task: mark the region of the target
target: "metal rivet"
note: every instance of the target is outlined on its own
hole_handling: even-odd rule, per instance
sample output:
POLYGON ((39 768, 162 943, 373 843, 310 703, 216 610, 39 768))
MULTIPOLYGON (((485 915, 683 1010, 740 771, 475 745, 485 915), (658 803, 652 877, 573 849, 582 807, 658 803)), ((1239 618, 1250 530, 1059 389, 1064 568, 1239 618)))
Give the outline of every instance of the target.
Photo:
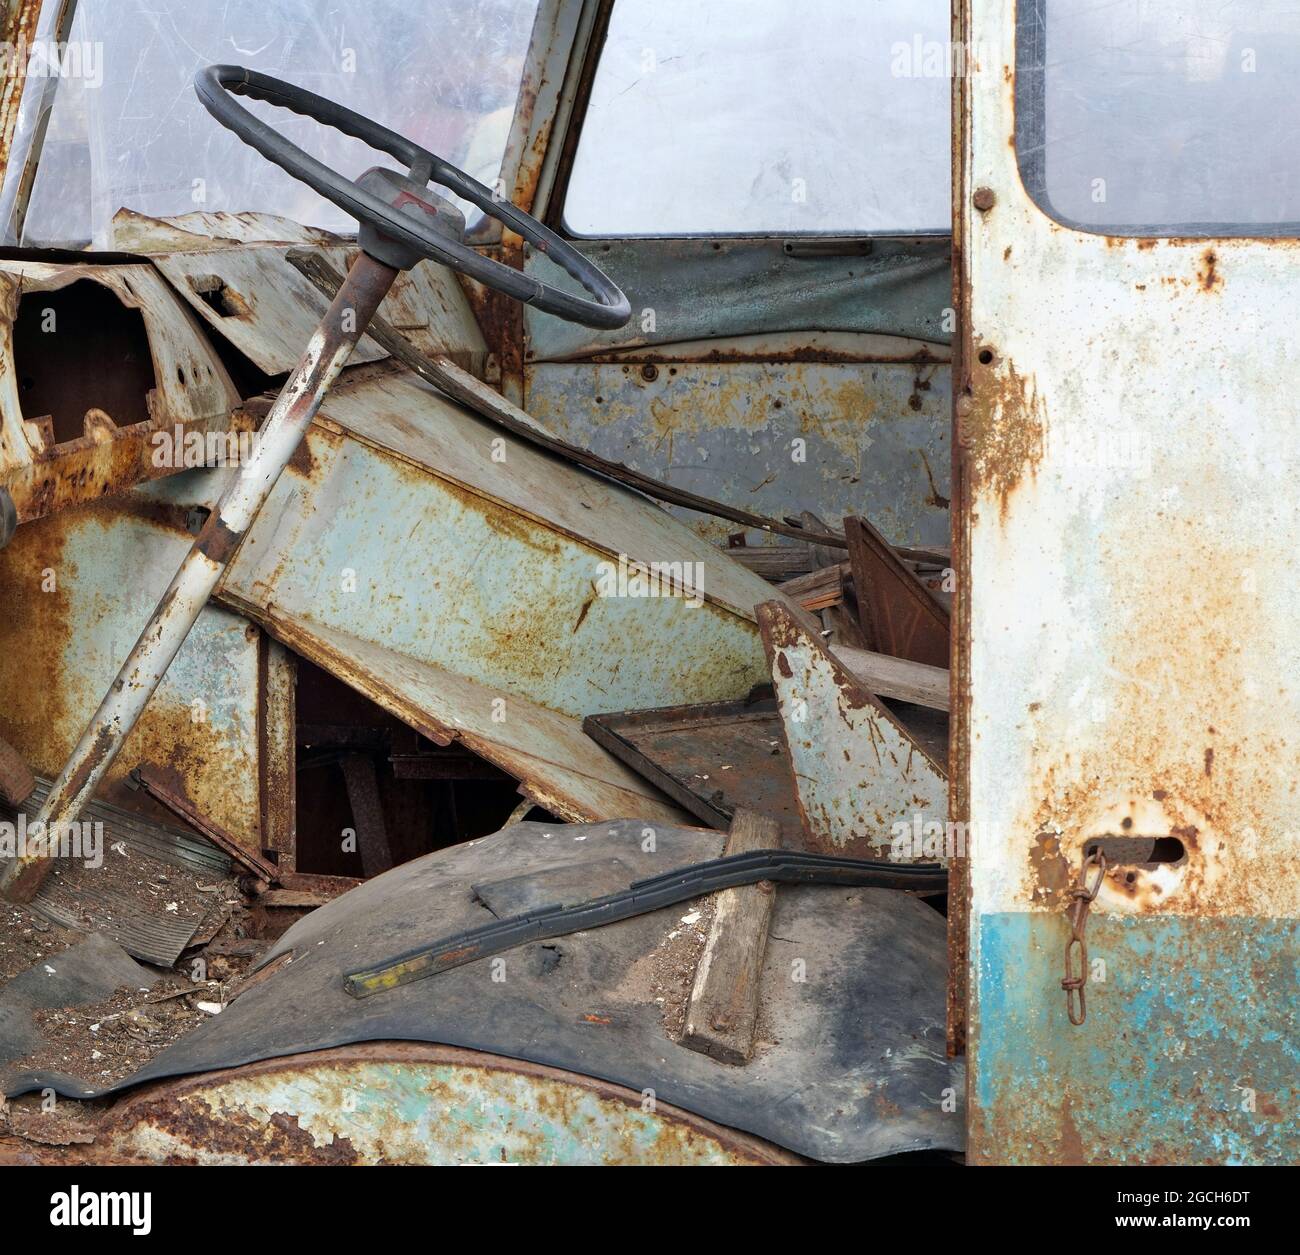
POLYGON ((996 202, 996 195, 990 187, 980 187, 973 193, 973 203, 976 209, 985 213, 991 210, 996 202))

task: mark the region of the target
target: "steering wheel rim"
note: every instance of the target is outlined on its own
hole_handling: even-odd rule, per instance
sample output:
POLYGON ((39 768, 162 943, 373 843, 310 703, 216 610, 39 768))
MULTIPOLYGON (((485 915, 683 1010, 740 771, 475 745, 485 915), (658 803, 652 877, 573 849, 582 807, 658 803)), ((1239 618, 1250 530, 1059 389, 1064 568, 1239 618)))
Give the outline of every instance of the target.
POLYGON ((237 65, 212 65, 195 74, 195 91, 207 112, 265 158, 358 220, 420 253, 513 298, 568 321, 606 330, 623 326, 632 315, 627 297, 603 272, 563 238, 456 167, 404 137, 350 109, 294 85, 237 65), (564 291, 476 252, 469 246, 424 227, 420 220, 395 208, 302 150, 237 102, 235 95, 256 99, 306 117, 356 139, 404 164, 421 186, 433 182, 468 201, 542 251, 590 294, 591 300, 564 291))

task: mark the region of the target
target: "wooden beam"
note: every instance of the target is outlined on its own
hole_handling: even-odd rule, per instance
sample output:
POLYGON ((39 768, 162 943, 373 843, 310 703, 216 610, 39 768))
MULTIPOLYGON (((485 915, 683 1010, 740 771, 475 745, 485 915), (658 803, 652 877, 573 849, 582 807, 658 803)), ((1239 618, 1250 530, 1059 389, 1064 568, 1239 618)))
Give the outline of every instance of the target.
POLYGON ((849 563, 838 563, 831 566, 822 567, 778 584, 777 590, 810 611, 820 610, 828 607, 844 604, 843 581, 851 574, 849 563))
MULTIPOLYGON (((700 957, 689 1001, 681 1044, 726 1063, 744 1065, 752 1054, 758 1005, 759 987, 771 915, 775 901, 775 884, 766 882, 724 890, 715 895, 715 912, 705 947, 700 957)), ((736 810, 726 845, 726 855, 780 847, 780 831, 775 819, 742 808, 736 810)))
POLYGON ((949 669, 846 646, 830 646, 830 651, 841 664, 875 696, 907 702, 945 712, 950 710, 949 669))
POLYGON ((369 755, 352 753, 344 755, 340 761, 343 773, 362 863, 363 875, 368 878, 389 870, 394 864, 388 837, 374 760, 369 755))

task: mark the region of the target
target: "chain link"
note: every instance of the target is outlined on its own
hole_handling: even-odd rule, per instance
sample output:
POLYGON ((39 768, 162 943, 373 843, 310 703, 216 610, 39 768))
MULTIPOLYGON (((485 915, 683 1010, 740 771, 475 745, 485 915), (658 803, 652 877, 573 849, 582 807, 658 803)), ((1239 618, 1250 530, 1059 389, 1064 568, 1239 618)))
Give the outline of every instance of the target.
POLYGON ((1084 1024, 1086 1017, 1086 1004, 1085 989, 1088 977, 1088 954, 1085 934, 1089 908, 1097 896, 1105 876, 1106 862, 1104 854, 1097 852, 1084 859, 1077 884, 1070 890, 1071 935, 1066 945, 1064 960, 1064 977, 1060 983, 1067 996, 1067 1011, 1071 1024, 1078 1026, 1084 1024), (1096 878, 1090 888, 1088 884, 1089 868, 1096 868, 1096 878))

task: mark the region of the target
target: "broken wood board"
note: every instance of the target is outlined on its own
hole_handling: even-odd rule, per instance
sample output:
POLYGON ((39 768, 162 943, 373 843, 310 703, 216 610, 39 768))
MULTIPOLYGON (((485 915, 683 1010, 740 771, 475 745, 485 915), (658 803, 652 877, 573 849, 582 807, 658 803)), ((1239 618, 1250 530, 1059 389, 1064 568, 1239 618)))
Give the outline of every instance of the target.
POLYGON ((946 669, 847 646, 833 646, 830 652, 845 669, 869 691, 878 697, 898 700, 937 711, 948 712, 950 708, 950 672, 946 669))
POLYGON ((950 655, 950 618, 947 609, 941 606, 912 569, 900 559, 886 540, 867 520, 850 516, 844 522, 858 610, 867 644, 875 651, 929 665, 948 667, 950 655))
POLYGON ((751 700, 690 705, 588 716, 583 725, 588 736, 710 826, 724 830, 731 826, 738 807, 743 806, 774 819, 789 848, 803 848, 801 822, 786 760, 779 712, 773 696, 751 700))
POLYGON ((781 605, 770 603, 759 607, 759 619, 768 652, 805 840, 815 849, 845 856, 871 859, 892 858, 905 862, 948 862, 933 846, 937 834, 947 834, 947 771, 925 745, 926 738, 916 736, 781 605), (922 839, 930 838, 929 856, 922 839))
POLYGON ((844 602, 844 581, 851 573, 849 563, 836 563, 832 565, 819 567, 808 573, 783 582, 778 587, 778 591, 810 612, 840 605, 844 602))
MULTIPOLYGON (((714 912, 705 946, 699 958, 688 1003, 681 1044, 729 1064, 744 1065, 753 1052, 760 983, 776 892, 775 884, 765 881, 722 891, 714 895, 714 912)), ((738 855, 781 846, 781 833, 775 820, 742 807, 736 810, 723 856, 738 855)))

